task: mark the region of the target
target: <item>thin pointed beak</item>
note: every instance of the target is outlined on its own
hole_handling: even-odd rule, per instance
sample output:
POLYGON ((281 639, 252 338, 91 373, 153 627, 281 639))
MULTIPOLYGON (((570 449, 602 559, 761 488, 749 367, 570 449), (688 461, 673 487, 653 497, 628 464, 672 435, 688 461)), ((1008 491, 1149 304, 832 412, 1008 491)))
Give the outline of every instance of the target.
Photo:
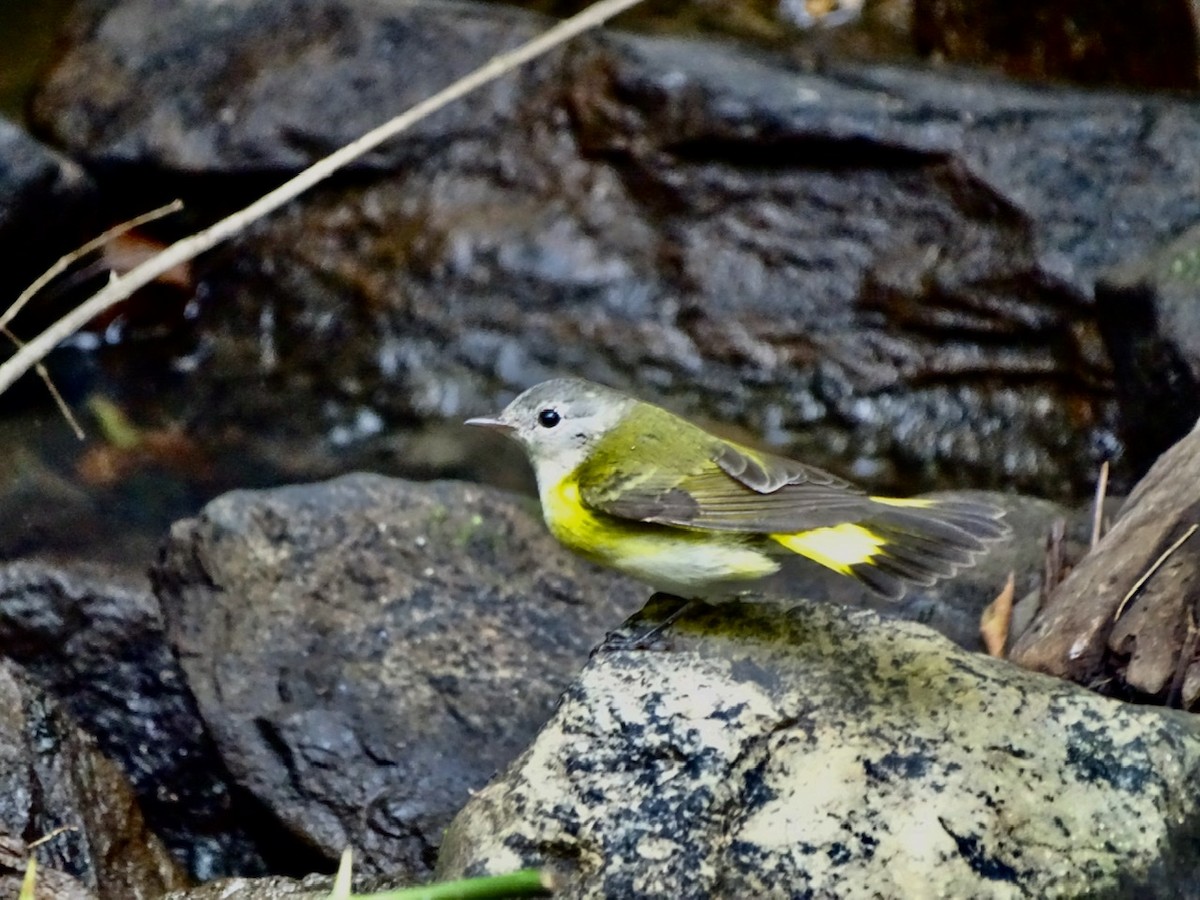
POLYGON ((514 430, 513 426, 497 418, 489 417, 477 417, 466 420, 464 424, 472 426, 477 426, 504 432, 510 432, 514 430))

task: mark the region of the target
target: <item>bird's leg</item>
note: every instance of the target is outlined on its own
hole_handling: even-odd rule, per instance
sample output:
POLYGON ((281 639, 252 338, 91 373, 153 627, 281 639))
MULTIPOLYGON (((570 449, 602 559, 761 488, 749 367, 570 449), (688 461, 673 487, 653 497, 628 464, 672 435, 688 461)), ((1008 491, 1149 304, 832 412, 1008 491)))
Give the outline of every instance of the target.
POLYGON ((631 650, 643 650, 650 649, 663 632, 679 619, 698 602, 694 599, 685 598, 665 592, 657 592, 650 598, 650 602, 657 600, 674 599, 680 601, 679 605, 660 622, 637 637, 632 637, 619 641, 611 641, 607 636, 602 646, 608 649, 631 650))

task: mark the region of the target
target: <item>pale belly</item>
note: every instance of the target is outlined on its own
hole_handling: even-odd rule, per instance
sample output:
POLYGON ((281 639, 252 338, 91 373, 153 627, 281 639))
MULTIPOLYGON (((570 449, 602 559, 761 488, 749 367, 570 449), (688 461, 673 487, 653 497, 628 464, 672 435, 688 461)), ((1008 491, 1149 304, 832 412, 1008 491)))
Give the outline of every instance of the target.
POLYGON ((564 545, 588 559, 621 571, 658 589, 682 596, 702 598, 714 593, 729 593, 730 583, 756 580, 778 572, 779 563, 747 539, 727 534, 705 533, 663 526, 643 524, 593 514, 579 503, 576 485, 568 484, 554 491, 542 492, 543 515, 551 532, 564 545))

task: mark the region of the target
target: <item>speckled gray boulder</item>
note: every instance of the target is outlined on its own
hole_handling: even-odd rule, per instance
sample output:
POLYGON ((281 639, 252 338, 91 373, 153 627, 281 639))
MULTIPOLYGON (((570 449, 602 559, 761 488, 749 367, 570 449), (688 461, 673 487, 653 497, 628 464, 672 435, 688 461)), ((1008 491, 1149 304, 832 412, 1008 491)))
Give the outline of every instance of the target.
POLYGON ((507 871, 531 863, 560 868, 565 883, 557 898, 634 898, 1193 897, 1198 895, 1200 723, 1184 714, 1122 704, 998 661, 961 651, 920 625, 882 621, 873 614, 807 604, 790 611, 760 604, 732 604, 687 615, 669 634, 670 653, 615 650, 597 653, 532 746, 459 814, 444 842, 439 876, 507 871))

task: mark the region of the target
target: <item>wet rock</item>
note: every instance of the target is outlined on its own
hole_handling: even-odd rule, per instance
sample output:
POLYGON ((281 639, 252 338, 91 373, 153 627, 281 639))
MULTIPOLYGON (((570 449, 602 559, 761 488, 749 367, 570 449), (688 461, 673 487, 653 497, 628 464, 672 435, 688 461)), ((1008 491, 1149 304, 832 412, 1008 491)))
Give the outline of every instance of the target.
POLYGON ((1059 0, 1028 5, 968 0, 913 0, 913 31, 918 50, 957 62, 980 63, 1000 67, 1011 74, 1039 78, 1067 79, 1093 84, 1112 84, 1152 88, 1195 88, 1200 86, 1200 59, 1197 55, 1197 7, 1186 0, 1168 0, 1136 5, 1088 0, 1059 0))
MULTIPOLYGON (((1087 494, 1099 459, 1118 453, 1110 372, 1091 306, 1092 282, 1105 267, 1145 251, 1200 217, 1200 109, 1167 99, 1043 90, 880 66, 802 74, 761 55, 692 41, 592 36, 500 83, 377 152, 350 178, 296 205, 208 263, 200 354, 193 356, 194 401, 209 422, 345 430, 362 418, 395 423, 490 409, 517 389, 552 373, 572 372, 673 402, 678 409, 765 433, 773 446, 881 486, 1006 485, 1056 497, 1087 494)), ((543 20, 491 7, 420 2, 394 7, 344 0, 299 5, 243 0, 221 6, 122 0, 96 19, 49 80, 36 105, 41 123, 65 146, 102 166, 150 165, 164 174, 207 173, 206 196, 218 178, 297 168, 541 26, 543 20), (450 48, 434 68, 394 66, 431 46, 450 48)))
POLYGON ((264 872, 266 866, 256 842, 263 838, 249 831, 253 819, 233 789, 203 725, 182 672, 164 636, 161 611, 144 575, 109 567, 21 561, 0 566, 0 644, 4 656, 22 665, 40 687, 59 699, 107 756, 118 762, 137 793, 148 821, 194 877, 205 879, 227 874, 264 872))
MULTIPOLYGON (((10 835, 0 834, 0 890, 4 896, 19 897, 23 886, 26 871, 30 863, 31 850, 24 841, 10 835)), ((77 879, 57 869, 40 869, 35 874, 37 891, 40 896, 51 896, 57 900, 97 900, 96 895, 77 879)))
POLYGON ((1107 692, 1191 707, 1200 701, 1200 662, 1196 661, 1198 635, 1193 607, 1194 588, 1200 573, 1200 461, 1200 428, 1195 429, 1160 458, 1131 494, 1113 528, 1050 597, 1046 608, 1013 648, 1012 659, 1020 665, 1101 687, 1107 692))
MULTIPOLYGON (((832 0, 828 3, 812 4, 790 0, 726 0, 721 3, 693 3, 685 2, 640 4, 612 21, 616 28, 686 35, 721 34, 773 45, 793 41, 805 28, 836 26, 855 21, 862 12, 863 0, 832 0)), ((573 15, 589 5, 585 0, 518 0, 517 5, 559 17, 573 15)))
POLYGON ((1200 228, 1192 228, 1160 250, 1104 273, 1096 285, 1096 310, 1101 332, 1114 366, 1116 393, 1121 409, 1121 434, 1136 472, 1146 472, 1162 451, 1183 437, 1200 417, 1200 302, 1200 228))
POLYGON ((68 828, 32 851, 43 870, 57 870, 75 881, 74 886, 51 874, 45 883, 62 885, 66 898, 82 886, 100 900, 135 900, 157 898, 165 891, 183 885, 186 881, 161 843, 146 829, 132 791, 116 765, 101 755, 89 738, 10 661, 0 659, 0 834, 4 834, 4 853, 0 855, 0 874, 15 868, 12 856, 23 856, 21 845, 64 827, 68 828))
MULTIPOLYGON (((278 900, 282 898, 302 898, 306 900, 328 900, 333 884, 333 877, 328 875, 309 875, 301 879, 280 877, 222 879, 197 886, 168 892, 160 900, 278 900)), ((395 878, 384 875, 362 877, 356 873, 352 879, 355 896, 393 891, 403 887, 395 878)))
POLYGON ((1117 702, 1001 662, 960 651, 919 625, 884 622, 871 614, 806 603, 788 612, 759 604, 717 607, 684 618, 669 634, 674 652, 601 651, 568 691, 553 720, 502 777, 474 796, 449 830, 437 870, 440 876, 506 871, 528 864, 554 865, 566 882, 556 897, 847 897, 1186 896, 1195 892, 1200 864, 1195 848, 1200 820, 1193 783, 1200 772, 1200 729, 1192 717, 1117 702))
POLYGON ((312 871, 330 863, 348 845, 360 855, 355 870, 410 880, 428 875, 445 826, 470 795, 519 753, 551 714, 558 696, 604 633, 640 605, 648 592, 573 557, 554 543, 526 501, 501 492, 445 482, 421 485, 359 474, 312 486, 227 494, 175 528, 154 578, 178 652, 201 711, 232 774, 288 829, 307 845, 312 871))
MULTIPOLYGON (((33 115, 59 145, 93 166, 144 165, 152 160, 180 173, 270 173, 303 167, 426 97, 503 50, 533 36, 548 20, 500 6, 425 1, 398 6, 339 0, 236 0, 216 8, 199 1, 162 6, 143 0, 122 0, 88 7, 72 31, 77 44, 60 61, 36 96, 33 115), (316 71, 335 76, 314 78, 316 71)), ((500 81, 415 126, 404 142, 391 142, 357 168, 407 166, 431 152, 447 133, 483 135, 506 124, 503 117, 515 102, 512 83, 500 81)))
POLYGON ((5 298, 2 308, 59 255, 73 248, 90 224, 93 185, 80 166, 37 141, 13 123, 0 116, 0 258, 6 262, 0 274, 0 296, 5 298))
POLYGON ((332 879, 328 876, 314 875, 301 880, 280 877, 260 878, 240 878, 219 880, 198 886, 170 892, 163 896, 160 900, 279 900, 283 898, 302 898, 306 900, 326 900, 332 888, 332 879))

